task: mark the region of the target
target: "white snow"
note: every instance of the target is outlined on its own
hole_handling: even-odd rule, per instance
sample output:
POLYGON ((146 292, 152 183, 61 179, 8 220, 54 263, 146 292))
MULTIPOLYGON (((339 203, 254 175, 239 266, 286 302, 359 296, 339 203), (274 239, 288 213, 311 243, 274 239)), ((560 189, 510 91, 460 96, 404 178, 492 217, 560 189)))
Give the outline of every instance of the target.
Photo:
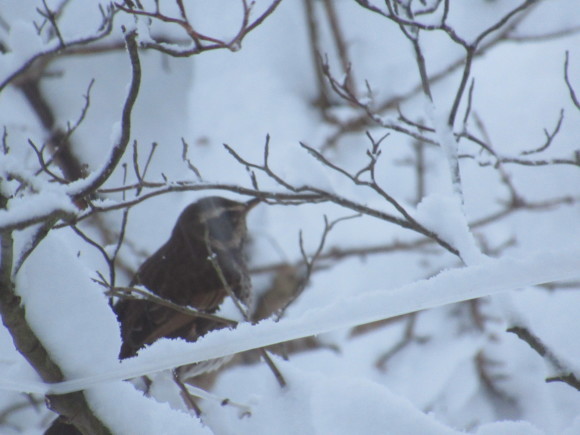
MULTIPOLYGON (((66 228, 49 232, 16 275, 16 287, 31 326, 65 374, 65 382, 45 385, 15 349, 5 328, 0 329, 0 416, 0 433, 43 433, 50 416, 43 406, 2 414, 29 393, 36 395, 84 390, 92 410, 116 433, 162 434, 386 434, 573 435, 580 433, 580 394, 568 385, 544 382, 557 370, 505 328, 517 324, 529 327, 569 369, 580 375, 579 327, 580 231, 578 202, 519 210, 482 226, 472 223, 502 210, 510 193, 488 153, 462 139, 458 144, 446 120, 461 77, 457 70, 443 80, 432 82, 433 102, 426 105, 422 93, 403 100, 401 111, 411 120, 436 129, 425 133, 443 147, 424 146, 425 180, 423 196, 418 199, 412 139, 394 131, 383 141, 376 175, 378 183, 421 224, 460 251, 461 260, 432 243, 413 250, 398 250, 396 246, 421 240, 420 234, 368 216, 339 223, 328 236, 326 250, 390 247, 382 252, 320 261, 309 285, 278 323, 271 319, 213 332, 194 343, 163 339, 141 350, 137 357, 119 363, 120 331, 102 287, 92 280, 108 272, 99 252, 66 228), (264 362, 226 366, 201 404, 203 418, 185 412, 168 368, 233 354, 309 336, 318 345, 289 355, 289 361, 273 356, 288 385, 281 389, 264 362), (124 380, 147 374, 154 378, 153 400, 124 380), (212 396, 242 404, 252 411, 248 417, 212 396), (571 286, 549 291, 539 285, 556 281, 571 286), (457 159, 462 153, 472 153, 476 159, 457 159), (452 174, 459 165, 462 184, 452 174)), ((131 141, 139 143, 139 165, 143 169, 152 142, 159 143, 147 174, 147 181, 198 182, 181 159, 181 137, 189 144, 189 158, 203 176, 202 188, 214 183, 251 186, 247 171, 221 147, 225 142, 250 162, 263 163, 265 136, 270 135, 271 168, 294 185, 308 184, 382 211, 399 215, 381 196, 320 164, 299 145, 300 141, 318 150, 341 126, 324 118, 317 105, 320 95, 302 2, 286 1, 234 50, 215 50, 187 59, 169 59, 153 51, 140 52, 144 78, 133 116, 131 141)), ((10 197, 7 210, 0 210, 0 227, 53 213, 84 214, 70 199, 96 178, 120 132, 119 118, 131 69, 125 51, 108 54, 68 57, 53 61, 40 83, 60 127, 77 118, 88 83, 95 77, 87 119, 72 136, 73 150, 89 168, 89 177, 62 187, 35 173, 38 163, 26 140, 42 145, 47 136, 16 86, 0 93, 0 127, 7 127, 10 155, 0 155, 1 190, 10 197), (19 188, 22 179, 31 190, 19 188)), ((537 42, 499 44, 474 62, 472 116, 466 125, 502 156, 522 158, 521 151, 540 147, 563 107, 565 115, 560 134, 548 150, 528 158, 568 158, 578 151, 580 112, 572 104, 562 76, 564 51, 570 51, 570 77, 578 95, 579 34, 537 42)), ((350 1, 334 2, 352 66, 353 83, 362 100, 376 107, 388 99, 408 94, 420 82, 413 51, 398 26, 350 1)), ((302 231, 308 256, 318 247, 323 222, 355 214, 332 203, 289 206, 261 204, 248 215, 250 266, 256 268, 301 260, 297 234, 302 231)), ((182 208, 206 194, 243 198, 234 192, 201 190, 156 196, 132 208, 118 260, 117 285, 128 283, 135 268, 165 240, 182 208)), ((44 6, 39 2, 17 2, 1 10, 0 37, 8 50, 0 58, 0 76, 7 77, 34 55, 57 45, 48 22, 39 35, 33 23, 42 21, 34 8, 44 6)), ((578 198, 580 171, 573 165, 526 167, 506 163, 503 168, 516 190, 531 203, 562 197, 578 198)), ((509 1, 452 2, 448 23, 470 41, 514 6, 509 1)), ((229 39, 239 30, 241 2, 205 0, 186 6, 200 32, 229 39)), ((517 34, 533 34, 577 26, 580 4, 575 0, 539 2, 517 34)), ((359 131, 352 131, 324 150, 324 157, 354 173, 368 163, 366 128, 377 139, 388 131, 371 123, 359 131)), ((96 8, 74 0, 62 10, 61 29, 66 40, 91 34, 101 18, 96 8)), ((429 75, 444 70, 465 53, 440 33, 421 32, 429 75)), ((159 36, 185 38, 183 30, 118 13, 110 41, 122 41, 121 25, 138 29, 140 42, 159 36)), ((118 210, 80 221, 80 228, 112 252, 120 227, 118 210)), ((321 55, 328 55, 336 79, 344 77, 323 2, 312 2, 320 23, 321 55)), ((360 110, 331 95, 328 113, 344 123, 362 116, 360 110)), ((105 187, 135 182, 131 150, 105 187)), ((15 259, 31 243, 32 228, 15 232, 15 259)), ((95 206, 111 206, 135 195, 135 190, 94 199, 95 206)), ((255 288, 263 292, 272 280, 271 272, 252 275, 255 288)), ((396 110, 376 114, 387 126, 399 123, 396 110)), ((256 175, 262 189, 284 190, 263 174, 256 175)), ((270 2, 261 0, 253 6, 252 17, 256 17, 270 2)), ((462 128, 465 94, 454 129, 462 128)), ((165 13, 180 15, 172 2, 162 6, 165 13)), ((423 22, 438 23, 439 13, 420 17, 423 22)), ((236 314, 230 305, 223 306, 220 313, 236 314)))
MULTIPOLYGON (((123 361, 118 367, 112 367, 109 353, 105 370, 88 377, 45 386, 36 386, 31 392, 49 391, 63 393, 84 389, 104 381, 121 380, 140 376, 177 366, 198 362, 273 344, 376 321, 408 313, 490 295, 500 292, 558 280, 564 280, 577 276, 580 265, 580 250, 539 253, 523 260, 514 259, 490 260, 482 265, 445 271, 435 277, 393 290, 379 290, 361 295, 328 303, 322 308, 310 310, 298 317, 277 322, 266 320, 256 325, 242 324, 234 330, 219 330, 208 334, 193 344, 177 340, 162 339, 140 352, 140 357, 123 361)), ((77 367, 76 358, 69 354, 64 363, 77 367)), ((111 323, 112 313, 106 312, 107 322, 111 323)), ((108 343, 107 350, 112 353, 114 346, 108 343)), ((53 342, 60 341, 60 336, 56 335, 53 342)), ((46 336, 45 340, 51 340, 50 336, 46 336)))

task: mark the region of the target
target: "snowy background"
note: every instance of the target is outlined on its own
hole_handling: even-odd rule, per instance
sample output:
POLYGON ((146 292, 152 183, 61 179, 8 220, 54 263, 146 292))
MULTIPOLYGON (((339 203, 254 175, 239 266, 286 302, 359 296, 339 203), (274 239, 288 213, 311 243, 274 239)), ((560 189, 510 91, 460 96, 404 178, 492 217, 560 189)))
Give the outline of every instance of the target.
MULTIPOLYGON (((305 272, 299 234, 309 257, 318 250, 326 223, 343 218, 329 232, 304 291, 285 311, 282 318, 211 333, 196 343, 160 340, 129 361, 117 362, 120 332, 103 287, 94 281, 110 273, 101 253, 67 226, 51 230, 18 270, 14 280, 29 323, 69 381, 52 387, 51 393, 84 390, 92 410, 114 433, 295 434, 580 434, 580 392, 563 382, 545 383, 545 378, 580 372, 580 206, 580 107, 575 107, 563 70, 567 51, 569 82, 580 96, 580 4, 574 0, 535 1, 481 43, 452 132, 445 126, 460 84, 465 50, 441 31, 422 31, 419 37, 434 100, 430 103, 422 92, 414 49, 397 24, 351 0, 313 1, 286 0, 237 46, 177 59, 153 50, 140 50, 143 78, 133 116, 130 148, 104 188, 135 184, 133 140, 143 169, 153 143, 157 144, 147 171, 146 181, 190 189, 153 196, 130 208, 117 263, 116 285, 126 285, 139 264, 166 240, 182 208, 201 197, 215 194, 245 200, 232 186, 255 190, 247 170, 222 146, 225 142, 247 161, 261 165, 268 134, 271 169, 287 183, 304 185, 393 216, 402 217, 384 197, 315 159, 300 143, 319 151, 333 165, 353 174, 368 165, 371 142, 385 136, 375 168, 376 182, 417 221, 461 252, 460 258, 416 232, 337 203, 261 204, 248 215, 249 253, 256 304, 282 280, 290 287, 305 272), (200 400, 201 419, 188 412, 166 368, 247 350, 203 386, 214 395, 241 404, 244 410, 209 399, 200 400), (377 118, 372 121, 362 108, 339 97, 320 74, 316 49, 327 62, 333 78, 341 84, 346 77, 338 41, 343 43, 350 66, 349 87, 377 118), (452 135, 466 132, 480 139, 495 155, 463 136, 458 147, 463 205, 451 180, 448 147, 454 145, 452 135), (251 349, 288 342, 275 361, 288 384, 284 389, 251 349), (560 367, 505 330, 515 325, 527 328, 547 346, 560 367), (147 374, 155 380, 154 398, 145 397, 124 379, 147 374), (182 158, 184 140, 188 145, 188 158, 202 176, 202 183, 182 158), (386 126, 396 125, 434 142, 428 143, 386 126), (329 10, 336 14, 340 37, 333 33, 329 10)), ((1 227, 57 209, 81 216, 83 212, 70 199, 71 188, 48 181, 28 140, 41 146, 56 128, 65 129, 80 117, 90 85, 90 102, 85 118, 71 136, 74 153, 90 172, 99 168, 116 139, 131 72, 121 27, 138 30, 138 41, 147 43, 160 36, 183 43, 185 32, 166 23, 117 12, 111 35, 74 54, 64 52, 12 79, 11 75, 38 52, 55 49, 58 39, 38 10, 46 11, 44 2, 0 0, 0 120, 4 129, 4 152, 0 157, 0 190, 13 198, 0 213, 1 227), (25 79, 36 80, 56 122, 48 129, 22 91, 25 79)), ((0 433, 42 433, 54 417, 42 400, 47 387, 18 353, 6 328, 0 329, 0 433)), ((510 0, 451 1, 447 22, 463 40, 471 41, 521 3, 510 0)), ((237 34, 242 17, 242 1, 194 0, 184 2, 197 32, 228 42, 237 34)), ((95 34, 101 21, 98 2, 46 1, 50 10, 61 10, 57 23, 65 42, 95 34)), ((101 212, 77 225, 111 255, 122 227, 122 211, 101 212)), ((15 230, 15 259, 28 246, 36 224, 15 230)), ((101 193, 95 203, 106 207, 135 197, 133 189, 120 193, 101 193)), ((261 191, 290 193, 265 174, 254 171, 261 191)), ((439 24, 443 3, 435 12, 416 15, 423 24, 439 24)), ((251 13, 256 18, 271 3, 259 0, 251 13)), ((180 15, 172 1, 162 2, 166 14, 180 15)), ((415 12, 436 2, 412 2, 415 12)), ((225 303, 222 313, 233 316, 232 304, 225 303)))

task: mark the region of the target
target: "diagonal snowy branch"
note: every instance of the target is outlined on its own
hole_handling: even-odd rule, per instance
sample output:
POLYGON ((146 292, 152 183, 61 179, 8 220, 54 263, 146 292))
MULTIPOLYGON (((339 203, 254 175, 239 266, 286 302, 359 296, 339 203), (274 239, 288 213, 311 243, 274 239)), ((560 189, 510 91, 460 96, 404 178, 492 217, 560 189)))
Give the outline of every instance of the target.
POLYGON ((447 270, 430 279, 420 281, 392 290, 379 290, 335 301, 324 307, 310 310, 299 317, 284 319, 277 323, 269 319, 256 325, 242 324, 235 330, 218 330, 192 344, 179 341, 160 340, 138 357, 119 364, 118 369, 86 377, 50 385, 39 383, 20 383, 13 380, 0 380, 0 388, 37 393, 61 394, 86 389, 99 384, 141 376, 178 366, 224 356, 291 340, 376 321, 414 312, 553 281, 580 277, 580 249, 540 252, 523 259, 507 258, 488 260, 476 266, 447 270))

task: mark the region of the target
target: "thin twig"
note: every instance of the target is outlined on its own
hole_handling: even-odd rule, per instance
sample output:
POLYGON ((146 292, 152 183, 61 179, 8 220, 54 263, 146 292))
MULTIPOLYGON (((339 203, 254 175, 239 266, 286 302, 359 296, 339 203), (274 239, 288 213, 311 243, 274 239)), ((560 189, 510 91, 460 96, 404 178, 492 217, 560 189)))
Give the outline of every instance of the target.
POLYGON ((166 299, 160 297, 147 290, 135 287, 116 287, 112 288, 106 283, 98 281, 100 284, 111 289, 106 292, 108 296, 118 297, 123 299, 142 300, 160 305, 195 318, 201 318, 214 321, 223 324, 234 327, 239 323, 237 321, 201 311, 190 307, 174 303, 166 299))
MULTIPOLYGON (((252 163, 244 159, 240 156, 230 147, 224 144, 227 150, 242 164, 249 168, 252 168, 265 173, 271 178, 285 188, 294 193, 310 193, 318 195, 320 200, 332 202, 343 207, 348 208, 356 212, 384 220, 417 232, 435 240, 440 245, 454 255, 459 256, 459 251, 444 240, 439 237, 436 233, 424 227, 413 219, 399 218, 390 214, 374 209, 351 200, 334 193, 313 186, 307 185, 295 186, 287 182, 269 167, 269 136, 267 136, 264 152, 263 164, 258 164, 252 163)), ((329 162, 331 168, 334 168, 345 175, 349 173, 329 162)), ((316 155, 320 155, 321 161, 328 161, 320 153, 314 151, 316 155)), ((393 198, 391 203, 397 203, 393 198)), ((405 210, 401 207, 400 212, 405 210)), ((407 214, 410 217, 405 211, 403 215, 407 214)))
MULTIPOLYGON (((205 241, 207 248, 210 253, 208 258, 217 274, 223 287, 230 298, 231 298, 246 322, 250 321, 250 315, 248 310, 243 301, 238 298, 225 277, 222 269, 217 260, 217 254, 213 251, 209 237, 209 230, 206 230, 205 235, 205 241)), ((263 348, 259 348, 258 350, 264 360, 274 375, 281 388, 284 388, 287 384, 285 379, 279 369, 273 361, 268 352, 263 348)))
POLYGON ((186 163, 188 168, 195 174, 199 181, 202 181, 203 179, 200 172, 196 166, 192 164, 191 160, 190 160, 188 155, 189 147, 188 143, 186 142, 184 138, 181 138, 182 142, 182 160, 186 163))
POLYGON ((109 9, 105 15, 103 15, 103 20, 97 33, 91 36, 77 39, 65 42, 65 50, 59 45, 47 50, 35 54, 26 61, 18 68, 4 79, 0 84, 0 94, 4 88, 24 75, 35 65, 42 63, 47 63, 55 57, 63 55, 68 52, 71 52, 79 47, 89 45, 106 37, 111 33, 112 29, 113 18, 117 9, 109 9))
POLYGON ((520 326, 514 326, 507 329, 507 331, 516 334, 516 336, 529 345, 532 349, 546 360, 559 374, 546 379, 546 382, 563 382, 580 391, 580 379, 572 372, 570 368, 566 367, 552 351, 542 342, 540 338, 535 335, 527 328, 520 326))
POLYGON ((580 102, 572 85, 569 76, 569 53, 567 50, 565 54, 564 71, 564 79, 570 94, 570 97, 574 104, 577 109, 580 110, 580 102))
POLYGON ((539 147, 534 149, 521 152, 521 155, 527 155, 539 153, 545 151, 552 143, 554 139, 559 132, 563 122, 564 118, 564 109, 561 108, 559 118, 556 125, 550 133, 547 129, 544 129, 544 133, 546 137, 545 143, 539 147))
POLYGON ((358 214, 353 216, 346 216, 330 222, 329 221, 326 215, 324 215, 324 228, 317 247, 313 254, 309 256, 305 251, 302 230, 299 234, 299 245, 302 258, 302 262, 306 269, 304 274, 301 278, 299 284, 291 298, 289 298, 276 315, 276 321, 278 321, 282 318, 289 306, 291 306, 302 294, 309 282, 316 264, 324 249, 328 235, 337 224, 344 221, 360 217, 360 215, 358 214))
POLYGON ((136 102, 141 82, 141 68, 136 39, 138 34, 134 30, 129 32, 125 35, 125 39, 131 63, 132 73, 130 88, 124 104, 121 119, 121 130, 119 138, 109 154, 107 162, 93 178, 78 192, 74 194, 74 198, 81 198, 96 191, 110 176, 120 161, 126 149, 130 139, 131 133, 131 121, 133 108, 136 102))

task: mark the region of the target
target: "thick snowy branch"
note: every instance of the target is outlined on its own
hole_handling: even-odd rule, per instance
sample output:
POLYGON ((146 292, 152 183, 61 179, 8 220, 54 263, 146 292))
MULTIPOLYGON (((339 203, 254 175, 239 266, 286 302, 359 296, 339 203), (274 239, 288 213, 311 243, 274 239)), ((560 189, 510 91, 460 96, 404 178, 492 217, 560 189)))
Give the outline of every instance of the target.
POLYGON ((418 311, 557 280, 577 278, 580 270, 580 251, 576 249, 556 252, 549 251, 536 254, 524 259, 505 258, 497 260, 489 260, 480 265, 445 271, 430 279, 416 282, 397 289, 369 292, 347 299, 340 299, 322 308, 309 310, 299 317, 283 319, 277 323, 269 319, 256 325, 241 324, 235 331, 220 330, 212 333, 193 344, 175 341, 162 341, 154 344, 146 354, 122 363, 117 370, 75 380, 70 380, 53 385, 26 383, 20 385, 13 380, 0 382, 0 388, 41 393, 61 394, 86 389, 104 382, 126 379, 145 375, 174 367, 229 355, 282 342, 376 321, 418 311))
MULTIPOLYGON (((3 323, 10 333, 16 347, 22 355, 36 371, 45 382, 52 383, 63 381, 64 376, 60 368, 52 359, 45 348, 27 322, 25 311, 20 299, 15 293, 12 277, 13 257, 13 241, 11 231, 5 230, 0 233, 1 240, 0 267, 0 314, 3 323)), ((73 424, 85 433, 108 434, 108 430, 91 411, 82 393, 77 392, 68 394, 53 396, 47 396, 47 400, 51 409, 64 416, 73 424)), ((2 204, 4 208, 6 202, 2 196, 2 204)))

